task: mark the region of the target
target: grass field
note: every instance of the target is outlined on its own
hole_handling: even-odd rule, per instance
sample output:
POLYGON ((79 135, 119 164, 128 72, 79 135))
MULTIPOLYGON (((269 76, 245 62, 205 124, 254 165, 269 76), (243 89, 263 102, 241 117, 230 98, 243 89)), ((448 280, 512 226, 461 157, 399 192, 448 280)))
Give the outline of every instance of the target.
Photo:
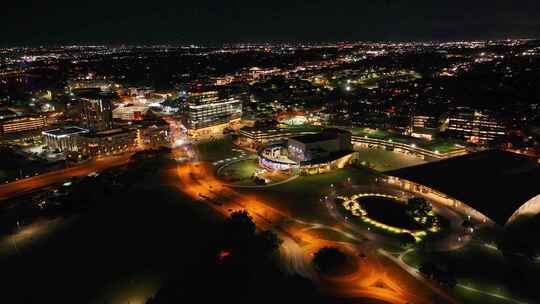
POLYGON ((530 265, 519 271, 509 263, 499 251, 479 244, 470 244, 461 249, 447 252, 434 252, 430 253, 418 251, 408 253, 402 258, 406 263, 416 268, 424 261, 432 261, 441 265, 448 265, 457 274, 458 286, 451 292, 464 303, 478 304, 491 303, 495 304, 504 303, 537 303, 538 299, 534 285, 536 274, 540 273, 540 265, 530 263, 530 265), (509 277, 519 277, 523 280, 522 284, 513 285, 509 283, 509 277))
POLYGON ((223 178, 225 181, 232 182, 241 182, 246 180, 250 180, 255 171, 257 167, 257 163, 256 159, 249 159, 247 160, 243 160, 234 162, 219 169, 219 177, 223 178))
POLYGON ((285 130, 293 132, 318 132, 322 130, 323 128, 324 127, 305 124, 304 125, 300 125, 288 126, 282 130, 285 130))
POLYGON ((193 148, 196 153, 199 160, 210 161, 216 161, 221 160, 235 156, 237 154, 232 149, 232 139, 229 135, 225 137, 220 139, 216 139, 199 143, 193 146, 193 148))
POLYGON ((441 153, 446 153, 455 150, 459 148, 454 141, 450 140, 434 139, 436 140, 430 141, 421 141, 417 143, 419 147, 433 151, 437 151, 441 153))
POLYGON ((358 149, 354 149, 359 153, 359 158, 361 162, 365 161, 366 165, 377 171, 381 172, 394 170, 402 168, 407 167, 418 165, 426 163, 426 161, 418 157, 412 155, 390 151, 382 149, 356 148, 358 149))
POLYGON ((365 170, 354 168, 345 168, 322 174, 310 176, 301 176, 291 182, 263 189, 259 189, 255 191, 248 191, 258 196, 262 196, 280 209, 289 211, 294 216, 300 219, 307 220, 316 220, 320 222, 334 223, 326 208, 319 200, 330 193, 330 186, 332 183, 339 193, 346 193, 351 190, 345 186, 349 177, 353 183, 358 184, 366 183, 373 175, 365 170))
POLYGON ((444 139, 424 140, 399 134, 388 132, 384 130, 365 128, 352 128, 351 131, 352 135, 361 137, 366 136, 373 139, 386 140, 391 140, 397 142, 408 144, 414 144, 421 148, 423 148, 434 152, 437 151, 441 153, 449 152, 461 148, 455 144, 459 144, 457 140, 444 139))
POLYGON ((69 224, 52 230, 42 241, 19 247, 16 254, 0 255, 0 266, 3 278, 1 299, 2 303, 142 303, 153 295, 172 271, 186 267, 200 255, 200 251, 207 246, 219 219, 201 205, 195 204, 161 182, 161 177, 149 175, 128 190, 111 194, 107 201, 81 214, 70 217, 69 224))

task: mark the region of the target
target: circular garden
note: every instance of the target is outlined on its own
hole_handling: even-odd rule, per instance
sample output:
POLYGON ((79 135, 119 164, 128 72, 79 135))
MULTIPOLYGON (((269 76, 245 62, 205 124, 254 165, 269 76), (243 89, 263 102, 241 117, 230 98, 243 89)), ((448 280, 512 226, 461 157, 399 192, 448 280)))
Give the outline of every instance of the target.
POLYGON ((441 218, 431 210, 431 206, 428 202, 421 198, 412 198, 408 200, 404 200, 397 196, 380 193, 362 193, 348 197, 338 196, 337 201, 338 205, 348 218, 352 215, 352 220, 359 221, 375 229, 394 234, 402 234, 412 235, 417 243, 419 241, 429 233, 435 233, 440 230, 441 222, 441 218))

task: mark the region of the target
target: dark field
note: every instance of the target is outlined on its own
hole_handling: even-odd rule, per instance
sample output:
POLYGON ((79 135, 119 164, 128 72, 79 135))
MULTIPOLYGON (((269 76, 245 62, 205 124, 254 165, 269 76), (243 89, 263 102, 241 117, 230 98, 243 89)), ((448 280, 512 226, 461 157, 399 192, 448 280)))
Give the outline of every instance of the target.
POLYGON ((44 238, 18 249, 16 254, 0 255, 0 267, 3 279, 1 303, 142 303, 156 292, 167 278, 167 274, 176 271, 181 271, 196 259, 207 245, 212 230, 220 220, 204 209, 194 204, 163 183, 160 176, 148 176, 134 187, 112 194, 104 201, 86 212, 71 216, 44 238))

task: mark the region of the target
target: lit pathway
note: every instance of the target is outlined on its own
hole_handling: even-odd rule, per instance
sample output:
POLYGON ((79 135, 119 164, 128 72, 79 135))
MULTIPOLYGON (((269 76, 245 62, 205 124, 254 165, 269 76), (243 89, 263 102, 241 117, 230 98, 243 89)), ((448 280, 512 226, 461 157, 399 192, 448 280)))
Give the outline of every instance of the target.
POLYGON ((377 251, 387 258, 398 264, 401 268, 420 281, 421 281, 426 285, 433 291, 443 298, 447 300, 448 302, 456 304, 460 303, 447 295, 447 293, 442 290, 424 277, 414 268, 405 263, 402 259, 402 255, 398 258, 397 258, 383 249, 380 249, 377 251))
POLYGON ((488 292, 473 288, 465 285, 459 284, 456 286, 465 289, 469 291, 478 293, 489 296, 508 301, 513 303, 520 304, 529 304, 526 302, 520 301, 512 298, 506 297, 502 295, 488 292))

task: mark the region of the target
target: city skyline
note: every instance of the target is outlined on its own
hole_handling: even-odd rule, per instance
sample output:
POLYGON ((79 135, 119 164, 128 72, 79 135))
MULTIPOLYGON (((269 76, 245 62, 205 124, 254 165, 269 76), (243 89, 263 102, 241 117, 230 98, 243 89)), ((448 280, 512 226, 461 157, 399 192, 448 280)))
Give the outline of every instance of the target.
POLYGON ((0 267, 4 276, 1 303, 122 303, 153 304, 221 302, 271 304, 284 302, 320 304, 513 304, 540 303, 537 283, 540 272, 540 239, 532 232, 540 230, 540 34, 540 3, 533 1, 402 1, 244 1, 153 1, 140 5, 123 1, 52 1, 5 3, 0 22, 3 36, 0 42, 0 267))

